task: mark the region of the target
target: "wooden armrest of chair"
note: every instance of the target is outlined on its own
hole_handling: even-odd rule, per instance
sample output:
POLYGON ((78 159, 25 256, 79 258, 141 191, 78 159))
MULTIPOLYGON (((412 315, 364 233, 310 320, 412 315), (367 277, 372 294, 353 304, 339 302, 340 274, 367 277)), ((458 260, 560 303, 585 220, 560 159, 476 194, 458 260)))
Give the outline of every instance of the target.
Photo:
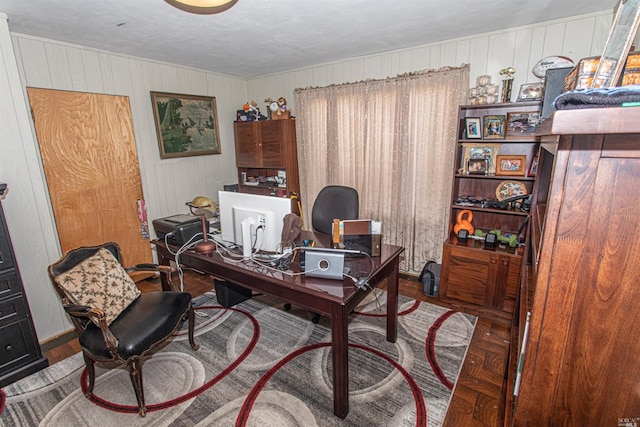
POLYGON ((169 285, 172 291, 177 292, 181 290, 173 283, 172 278, 172 273, 176 270, 168 265, 163 265, 148 263, 144 263, 142 264, 138 264, 134 266, 124 268, 126 272, 130 274, 134 272, 143 272, 147 271, 152 272, 157 272, 166 276, 168 285, 169 285))
POLYGON ((90 320, 97 324, 100 329, 107 348, 114 358, 117 358, 118 354, 117 355, 118 340, 112 333, 107 325, 106 318, 104 311, 100 309, 88 306, 72 304, 63 305, 65 310, 70 316, 88 319, 83 322, 78 322, 83 325, 82 329, 84 330, 89 320, 90 320))

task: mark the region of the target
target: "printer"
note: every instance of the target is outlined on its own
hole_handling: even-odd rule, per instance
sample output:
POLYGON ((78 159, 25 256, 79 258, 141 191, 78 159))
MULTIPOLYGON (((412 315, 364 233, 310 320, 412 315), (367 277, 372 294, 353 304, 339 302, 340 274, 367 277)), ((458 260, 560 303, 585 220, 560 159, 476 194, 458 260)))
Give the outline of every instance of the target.
MULTIPOLYGON (((202 233, 202 226, 201 217, 187 214, 179 214, 171 216, 153 220, 152 223, 155 231, 159 239, 164 239, 168 235, 167 240, 181 246, 188 242, 193 236, 199 233, 202 233)), ((210 226, 209 220, 207 220, 207 231, 210 226)))

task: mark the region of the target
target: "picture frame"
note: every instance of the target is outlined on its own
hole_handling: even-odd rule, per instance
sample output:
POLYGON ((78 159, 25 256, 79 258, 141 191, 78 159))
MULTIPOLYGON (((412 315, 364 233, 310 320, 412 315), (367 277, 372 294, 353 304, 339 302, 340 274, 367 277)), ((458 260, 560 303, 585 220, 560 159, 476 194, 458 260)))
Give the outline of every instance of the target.
POLYGON ((488 160, 485 158, 479 159, 481 158, 470 158, 467 162, 467 173, 470 175, 486 175, 488 172, 488 160))
POLYGON ((505 139, 505 127, 506 115, 488 115, 483 117, 483 139, 505 139))
POLYGON ((543 82, 536 82, 534 83, 526 83, 520 86, 518 97, 516 102, 541 100, 543 96, 543 82))
POLYGON ((470 159, 487 159, 487 174, 491 175, 495 173, 496 157, 501 144, 482 143, 463 143, 462 146, 464 150, 463 161, 462 166, 464 174, 468 174, 469 170, 468 169, 470 159))
POLYGON ((466 139, 482 139, 482 129, 480 117, 466 117, 465 120, 465 127, 466 139))
POLYGON ((615 17, 602 56, 601 56, 593 79, 591 84, 591 88, 608 88, 618 86, 621 81, 622 74, 625 67, 630 49, 634 41, 635 37, 640 21, 640 2, 637 0, 623 0, 618 2, 615 17))
POLYGON ((151 91, 151 99, 161 159, 196 156, 217 154, 221 154, 221 148, 216 101, 215 97, 179 94, 151 91))
POLYGON ((509 137, 515 138, 531 136, 535 133, 536 129, 540 122, 540 114, 532 112, 514 112, 507 114, 507 125, 506 136, 509 137))
POLYGON ((537 173, 538 163, 538 157, 537 155, 532 159, 527 176, 531 177, 535 177, 537 173))
POLYGON ((525 176, 526 172, 526 155, 498 155, 496 159, 496 175, 521 176, 525 176))

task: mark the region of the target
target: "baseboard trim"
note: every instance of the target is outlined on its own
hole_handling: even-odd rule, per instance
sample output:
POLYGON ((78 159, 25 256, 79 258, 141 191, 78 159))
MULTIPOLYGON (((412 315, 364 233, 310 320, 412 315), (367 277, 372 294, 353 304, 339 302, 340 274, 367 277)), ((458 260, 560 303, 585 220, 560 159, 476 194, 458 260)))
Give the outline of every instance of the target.
POLYGON ((43 341, 39 343, 43 353, 48 351, 59 346, 67 343, 77 338, 78 335, 75 329, 71 329, 61 334, 48 339, 43 341))

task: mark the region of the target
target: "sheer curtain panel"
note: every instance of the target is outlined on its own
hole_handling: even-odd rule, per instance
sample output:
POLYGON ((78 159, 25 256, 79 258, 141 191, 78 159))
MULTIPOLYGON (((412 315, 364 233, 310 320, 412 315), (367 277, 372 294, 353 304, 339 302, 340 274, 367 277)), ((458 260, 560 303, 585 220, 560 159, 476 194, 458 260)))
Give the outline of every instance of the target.
POLYGON ((331 184, 347 185, 356 188, 360 195, 360 217, 383 221, 383 242, 405 247, 401 270, 409 272, 419 272, 427 260, 440 261, 443 243, 448 234, 449 213, 458 111, 458 106, 466 101, 469 84, 469 65, 457 68, 448 67, 408 74, 382 80, 373 80, 316 88, 295 89, 295 99, 301 193, 304 214, 308 219, 314 199, 322 187, 331 184))

